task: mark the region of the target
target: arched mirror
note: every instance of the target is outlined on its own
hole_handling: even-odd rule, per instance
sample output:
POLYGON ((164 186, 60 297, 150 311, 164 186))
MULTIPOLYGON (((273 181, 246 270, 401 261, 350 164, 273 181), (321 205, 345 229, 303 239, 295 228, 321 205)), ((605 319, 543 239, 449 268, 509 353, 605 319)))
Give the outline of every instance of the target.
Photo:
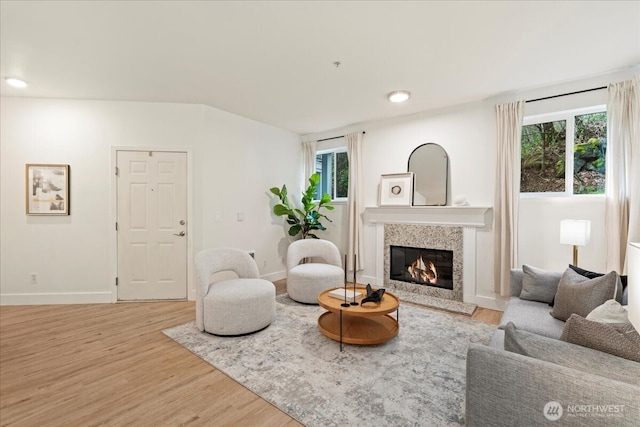
POLYGON ((447 204, 448 170, 448 156, 446 152, 440 145, 433 143, 426 143, 419 146, 413 151, 409 157, 408 166, 408 171, 414 173, 414 183, 413 206, 443 206, 447 204))

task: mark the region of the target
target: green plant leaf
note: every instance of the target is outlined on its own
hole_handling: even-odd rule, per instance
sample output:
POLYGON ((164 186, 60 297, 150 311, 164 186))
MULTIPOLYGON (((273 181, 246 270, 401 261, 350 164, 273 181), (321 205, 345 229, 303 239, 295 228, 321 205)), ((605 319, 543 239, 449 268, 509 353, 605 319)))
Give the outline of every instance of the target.
POLYGON ((320 175, 319 173, 315 173, 310 176, 309 181, 311 185, 311 186, 315 187, 319 184, 320 180, 320 175))
POLYGON ((289 235, 292 236, 296 236, 301 230, 302 229, 300 225, 295 225, 289 228, 289 235))
POLYGON ((270 188, 270 192, 276 195, 276 196, 280 196, 281 193, 279 188, 275 187, 271 187, 273 188, 270 188))
POLYGON ((291 209, 281 204, 278 204, 273 207, 273 211, 275 215, 279 216, 286 215, 290 215, 291 213, 291 209))
POLYGON ((323 204, 327 204, 331 202, 331 198, 330 198, 329 194, 326 193, 322 195, 321 199, 321 203, 323 204))

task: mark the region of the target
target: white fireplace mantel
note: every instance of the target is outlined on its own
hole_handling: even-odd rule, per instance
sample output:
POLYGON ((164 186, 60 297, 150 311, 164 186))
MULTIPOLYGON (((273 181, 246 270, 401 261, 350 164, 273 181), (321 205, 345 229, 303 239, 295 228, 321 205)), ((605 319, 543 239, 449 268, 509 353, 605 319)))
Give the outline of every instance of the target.
POLYGON ((399 223, 418 224, 449 225, 481 228, 486 226, 488 220, 487 215, 491 209, 490 207, 462 206, 409 206, 405 207, 369 207, 365 208, 364 217, 365 222, 376 223, 399 223))

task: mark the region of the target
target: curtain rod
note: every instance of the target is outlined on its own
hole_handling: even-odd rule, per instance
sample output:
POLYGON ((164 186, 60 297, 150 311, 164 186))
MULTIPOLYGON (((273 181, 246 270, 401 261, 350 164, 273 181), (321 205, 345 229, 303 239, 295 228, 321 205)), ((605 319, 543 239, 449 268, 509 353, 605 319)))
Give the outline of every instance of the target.
MULTIPOLYGON (((316 141, 319 142, 331 140, 341 138, 342 138, 346 135, 340 135, 342 136, 338 136, 322 139, 316 141)), ((362 134, 364 134, 367 132, 363 131, 362 134)))
POLYGON ((600 90, 607 89, 607 86, 603 86, 601 87, 593 88, 584 90, 567 93, 550 96, 535 99, 531 100, 527 100, 524 102, 528 103, 540 101, 550 99, 566 96, 571 95, 583 93, 600 90))

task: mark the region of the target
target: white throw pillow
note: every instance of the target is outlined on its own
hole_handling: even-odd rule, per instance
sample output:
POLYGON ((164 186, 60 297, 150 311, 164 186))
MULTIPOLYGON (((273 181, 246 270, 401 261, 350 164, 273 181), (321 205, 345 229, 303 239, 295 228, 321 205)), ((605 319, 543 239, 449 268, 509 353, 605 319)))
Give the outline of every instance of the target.
POLYGON ((611 299, 606 301, 605 303, 597 307, 586 316, 586 319, 601 323, 629 323, 627 312, 623 306, 615 300, 611 299))

